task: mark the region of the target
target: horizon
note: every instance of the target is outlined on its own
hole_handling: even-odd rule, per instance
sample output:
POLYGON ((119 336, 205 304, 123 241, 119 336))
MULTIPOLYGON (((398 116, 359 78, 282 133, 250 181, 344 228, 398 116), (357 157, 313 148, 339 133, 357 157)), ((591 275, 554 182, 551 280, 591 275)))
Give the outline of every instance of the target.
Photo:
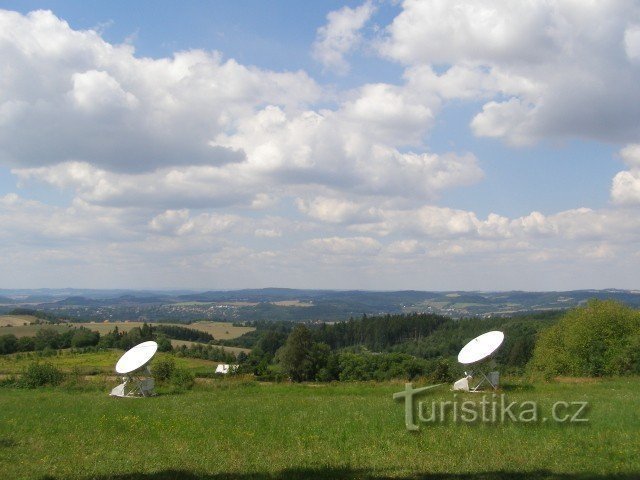
POLYGON ((541 292, 640 288, 640 43, 640 6, 637 2, 588 4, 533 2, 510 4, 499 2, 333 1, 308 4, 287 0, 272 3, 219 1, 129 5, 124 2, 9 1, 0 10, 0 57, 8 67, 0 83, 0 249, 1 289, 35 289, 34 285, 81 285, 97 289, 172 290, 178 284, 191 291, 261 288, 277 283, 317 290, 541 292))

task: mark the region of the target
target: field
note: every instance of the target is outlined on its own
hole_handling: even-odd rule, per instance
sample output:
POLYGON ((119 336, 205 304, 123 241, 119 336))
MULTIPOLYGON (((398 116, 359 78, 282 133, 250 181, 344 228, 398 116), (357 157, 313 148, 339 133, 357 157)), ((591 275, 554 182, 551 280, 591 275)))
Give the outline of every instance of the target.
MULTIPOLYGON (((146 399, 112 399, 103 391, 70 391, 60 388, 36 390, 0 389, 0 470, 6 479, 181 479, 250 480, 318 478, 333 479, 355 479, 417 478, 437 480, 536 479, 581 480, 640 479, 640 420, 638 395, 640 378, 578 383, 543 383, 506 389, 510 400, 539 402, 541 410, 546 412, 554 401, 590 401, 589 423, 576 425, 541 422, 530 424, 423 424, 417 433, 404 430, 404 404, 392 400, 392 394, 403 389, 402 383, 307 385, 275 384, 223 380, 204 385, 184 394, 168 394, 146 399)), ((451 400, 452 393, 444 389, 425 396, 424 400, 451 400)))
MULTIPOLYGON (((54 329, 60 332, 70 328, 83 326, 93 331, 98 331, 101 335, 112 331, 116 325, 119 330, 125 332, 133 328, 142 326, 142 322, 107 322, 103 323, 99 322, 76 323, 25 325, 22 323, 13 323, 17 326, 7 326, 0 328, 0 335, 9 334, 13 334, 17 337, 30 336, 36 335, 37 331, 45 327, 54 329)), ((216 339, 232 339, 254 330, 252 327, 241 327, 233 326, 231 323, 202 321, 189 324, 172 324, 204 331, 211 334, 216 339)), ((19 317, 14 316, 2 315, 0 318, 0 325, 11 320, 5 318, 9 317, 15 319, 19 317)), ((27 316, 23 318, 35 318, 27 316)))
MULTIPOLYGON (((26 367, 37 359, 51 363, 66 372, 78 371, 87 374, 113 374, 116 362, 124 352, 116 349, 98 352, 77 354, 63 349, 60 354, 40 358, 34 353, 29 353, 6 355, 0 355, 0 374, 18 374, 24 371, 26 367)), ((218 363, 201 359, 179 357, 158 351, 153 361, 170 357, 174 358, 177 366, 190 370, 196 374, 203 372, 212 373, 218 363)))
POLYGON ((244 334, 256 330, 252 327, 240 327, 232 325, 231 323, 220 322, 200 321, 202 322, 197 322, 187 325, 181 325, 191 328, 206 332, 212 335, 215 339, 222 340, 236 338, 244 334))
POLYGON ((36 320, 36 317, 29 315, 0 315, 0 327, 5 327, 22 326, 26 324, 30 324, 36 320))
MULTIPOLYGON (((251 350, 249 349, 237 347, 220 346, 219 348, 221 348, 226 351, 232 353, 236 355, 241 352, 244 352, 248 354, 251 350)), ((171 343, 174 348, 178 347, 182 345, 186 345, 188 347, 192 345, 196 345, 199 343, 190 341, 171 339, 171 343)))

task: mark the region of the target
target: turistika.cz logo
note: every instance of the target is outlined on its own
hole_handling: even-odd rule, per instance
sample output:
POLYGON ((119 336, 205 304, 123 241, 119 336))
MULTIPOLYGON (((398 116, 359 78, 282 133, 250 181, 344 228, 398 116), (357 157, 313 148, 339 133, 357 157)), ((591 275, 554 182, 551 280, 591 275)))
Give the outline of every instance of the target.
POLYGON ((531 423, 551 421, 564 424, 581 424, 589 421, 586 415, 589 406, 589 402, 579 401, 555 401, 550 408, 550 417, 541 414, 542 410, 536 401, 527 400, 523 401, 509 401, 505 394, 483 394, 479 401, 466 397, 462 399, 454 392, 452 400, 445 400, 419 401, 416 397, 444 384, 432 385, 413 389, 413 383, 406 383, 404 391, 392 394, 395 400, 404 400, 405 412, 405 423, 407 430, 414 431, 420 430, 416 420, 425 424, 444 423, 448 422, 472 424, 483 423, 489 424, 508 423, 531 423))

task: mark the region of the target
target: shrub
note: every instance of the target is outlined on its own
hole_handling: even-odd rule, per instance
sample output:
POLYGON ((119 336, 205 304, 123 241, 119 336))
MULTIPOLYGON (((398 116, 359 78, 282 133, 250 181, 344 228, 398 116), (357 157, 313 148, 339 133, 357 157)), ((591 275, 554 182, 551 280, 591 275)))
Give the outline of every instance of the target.
POLYGON ((62 381, 64 377, 64 373, 49 362, 39 363, 36 362, 29 365, 20 379, 19 386, 30 388, 35 388, 48 385, 52 386, 59 385, 62 381))
POLYGON ((165 359, 157 360, 154 364, 152 371, 154 377, 157 381, 161 382, 168 381, 172 376, 176 370, 175 362, 173 358, 169 358, 165 359))
POLYGON ((535 347, 530 367, 534 372, 541 373, 548 378, 558 375, 581 376, 598 376, 640 373, 640 354, 637 349, 640 344, 640 313, 615 301, 601 301, 593 300, 585 306, 571 310, 555 325, 541 332, 535 347))
POLYGON ((195 377, 193 373, 185 369, 179 368, 174 368, 170 378, 172 385, 180 389, 190 389, 194 386, 195 382, 195 377))

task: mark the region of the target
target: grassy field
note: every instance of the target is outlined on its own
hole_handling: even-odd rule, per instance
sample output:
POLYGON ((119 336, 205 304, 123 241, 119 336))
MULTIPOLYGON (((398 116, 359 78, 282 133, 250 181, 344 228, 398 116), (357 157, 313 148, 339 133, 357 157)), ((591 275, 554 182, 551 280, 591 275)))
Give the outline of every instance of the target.
MULTIPOLYGON (((237 347, 220 346, 219 348, 221 348, 226 351, 237 355, 239 352, 244 352, 248 354, 251 350, 249 349, 237 347)), ((182 345, 186 345, 188 347, 192 345, 196 345, 199 343, 190 341, 171 339, 171 343, 174 348, 182 345)))
MULTIPOLYGON (((16 323, 16 326, 3 326, 0 330, 0 335, 9 334, 13 334, 17 337, 30 336, 36 335, 37 331, 45 327, 54 329, 60 332, 64 331, 70 328, 83 326, 93 331, 98 331, 101 335, 112 331, 116 325, 119 330, 125 332, 135 327, 139 327, 143 324, 140 322, 98 322, 76 323, 25 325, 23 323, 16 323)), ((209 333, 216 339, 230 339, 235 338, 255 329, 251 327, 240 327, 234 326, 230 323, 204 321, 190 324, 175 324, 177 325, 195 329, 209 333)), ((16 316, 0 315, 0 324, 11 321, 6 317, 17 318, 16 316)))
POLYGON ((36 317, 29 315, 0 315, 0 327, 6 327, 21 326, 30 324, 36 320, 36 317))
MULTIPOLYGON (((543 412, 555 401, 590 401, 587 425, 546 423, 522 424, 423 424, 419 432, 405 431, 403 404, 392 400, 392 393, 404 389, 401 383, 310 385, 266 384, 221 380, 182 394, 162 395, 146 399, 110 399, 104 391, 68 391, 60 388, 36 390, 0 389, 0 471, 6 479, 181 479, 250 480, 318 478, 333 479, 357 479, 416 478, 439 480, 532 479, 584 480, 589 479, 640 479, 640 415, 638 395, 640 378, 571 384, 565 383, 539 384, 508 390, 509 399, 538 401, 543 412)), ((444 389, 425 395, 425 400, 451 400, 453 394, 444 389)))
POLYGON ((202 322, 197 322, 187 325, 182 325, 184 326, 206 332, 212 335, 216 340, 222 340, 236 338, 244 334, 256 330, 252 327, 242 327, 234 326, 230 323, 220 322, 200 321, 202 322))
MULTIPOLYGON (((73 353, 68 350, 61 350, 59 355, 39 357, 34 353, 27 353, 7 355, 0 355, 0 374, 17 374, 23 372, 28 365, 36 360, 49 362, 66 372, 78 371, 87 374, 112 374, 117 361, 124 352, 116 349, 91 353, 73 353)), ((205 372, 212 373, 218 363, 201 359, 179 357, 158 351, 151 364, 159 359, 174 358, 177 366, 188 369, 196 374, 205 372)))

